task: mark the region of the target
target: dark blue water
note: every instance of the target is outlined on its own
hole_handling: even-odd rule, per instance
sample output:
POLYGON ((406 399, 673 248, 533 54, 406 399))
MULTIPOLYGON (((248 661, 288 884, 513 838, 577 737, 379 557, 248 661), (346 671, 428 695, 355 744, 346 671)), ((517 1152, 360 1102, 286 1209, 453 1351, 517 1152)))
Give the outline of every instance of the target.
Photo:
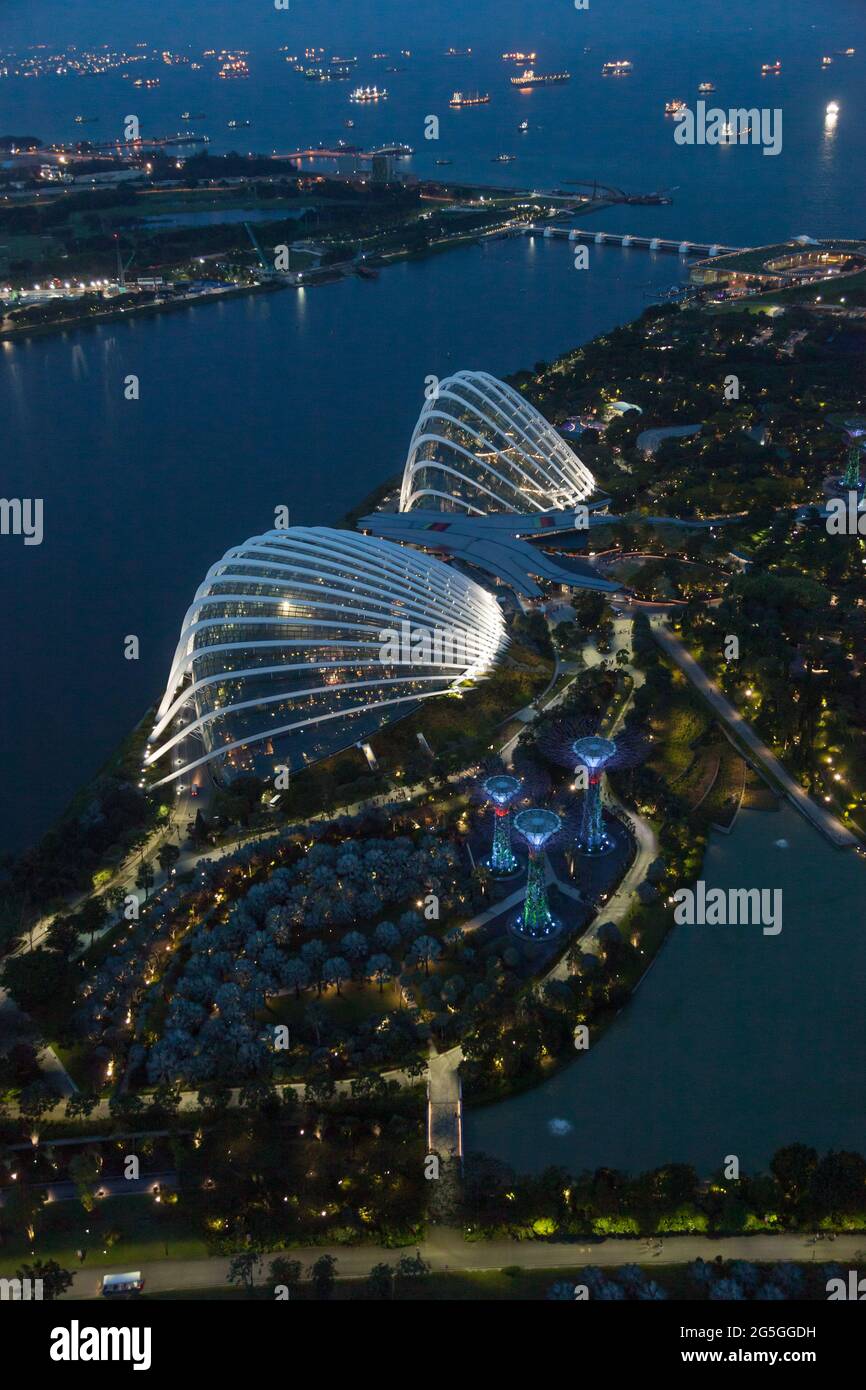
POLYGON ((295 523, 333 523, 383 479, 402 467, 427 376, 467 367, 506 373, 554 355, 632 316, 680 275, 677 257, 592 247, 590 271, 575 272, 567 242, 519 239, 455 252, 391 269, 374 282, 352 280, 307 291, 249 297, 8 346, 0 359, 0 411, 5 437, 4 495, 45 498, 45 541, 37 548, 7 537, 0 546, 0 590, 4 597, 4 639, 19 676, 0 687, 0 751, 7 794, 0 811, 0 843, 19 844, 48 824, 82 780, 91 774, 161 690, 183 614, 207 568, 231 545, 272 526, 274 507, 287 503, 295 523), (123 660, 123 638, 133 632, 142 639, 139 662, 123 660), (141 400, 126 402, 122 382, 129 372, 140 376, 141 400))
MULTIPOLYGON (((7 795, 0 813, 0 845, 20 845, 41 831, 160 691, 180 620, 205 569, 231 544, 273 524, 273 507, 288 503, 297 522, 331 522, 402 463, 427 375, 470 366, 503 373, 554 355, 638 313, 651 293, 680 279, 676 259, 593 247, 590 272, 574 272, 566 243, 519 242, 457 252, 389 271, 373 284, 352 281, 303 293, 249 298, 7 347, 0 354, 0 412, 5 444, 4 495, 45 497, 47 538, 38 549, 7 538, 0 547, 6 651, 15 655, 15 678, 0 689, 0 749, 7 795), (141 401, 124 402, 122 384, 128 372, 141 376, 141 401), (141 661, 122 660, 123 637, 141 637, 141 661)), ((594 176, 634 191, 673 188, 672 208, 613 208, 596 217, 598 227, 749 244, 795 234, 860 234, 864 231, 863 62, 866 58, 866 18, 859 0, 793 14, 782 0, 734 0, 723 7, 623 0, 577 12, 564 0, 538 7, 520 0, 481 0, 408 6, 392 1, 295 0, 286 15, 257 0, 177 5, 166 0, 41 0, 8 0, 0 17, 0 49, 36 42, 146 42, 160 48, 249 47, 251 80, 221 83, 211 63, 201 72, 160 67, 161 87, 145 93, 119 77, 0 79, 0 128, 58 138, 81 137, 75 113, 101 117, 84 131, 93 139, 115 132, 126 113, 141 112, 145 134, 174 132, 184 109, 206 112, 214 148, 287 149, 343 137, 365 146, 401 139, 417 148, 408 170, 432 174, 436 158, 453 158, 451 173, 486 181, 548 187, 594 176), (775 160, 750 147, 679 149, 662 106, 673 97, 694 101, 700 80, 713 80, 719 106, 769 104, 784 109, 784 150, 775 160), (280 44, 359 54, 358 80, 388 86, 389 102, 375 108, 348 105, 349 83, 307 83, 279 59, 280 44), (523 96, 510 88, 501 50, 536 48, 541 69, 570 68, 571 83, 523 96), (451 113, 446 102, 454 88, 490 90, 490 106, 451 113), (636 71, 624 80, 601 78, 601 63, 630 57, 636 71), (387 75, 369 54, 386 49, 407 71, 387 75), (819 57, 850 45, 859 51, 822 72, 819 57), (826 132, 823 110, 831 98, 842 106, 835 133, 826 132), (441 115, 440 141, 423 141, 426 115, 441 115), (780 57, 783 77, 761 80, 759 64, 780 57), (471 59, 442 57, 451 44, 475 49, 471 59), (229 136, 228 119, 251 119, 253 128, 229 136), (491 164, 500 151, 519 154, 514 165, 491 164)))

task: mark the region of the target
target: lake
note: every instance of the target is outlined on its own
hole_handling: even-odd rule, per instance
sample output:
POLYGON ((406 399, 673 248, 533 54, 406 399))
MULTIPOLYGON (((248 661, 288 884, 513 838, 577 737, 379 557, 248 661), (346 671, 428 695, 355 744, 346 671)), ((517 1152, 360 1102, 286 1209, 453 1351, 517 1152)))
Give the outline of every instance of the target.
POLYGON ((574 1172, 602 1164, 636 1173, 670 1161, 692 1163, 704 1177, 721 1166, 726 1155, 737 1155, 744 1170, 764 1169, 776 1148, 798 1140, 818 1148, 866 1149, 866 1118, 861 1101, 866 1049, 862 996, 866 951, 862 905, 866 897, 866 862, 851 852, 835 850, 791 806, 776 812, 744 811, 729 836, 713 833, 701 873, 709 886, 782 889, 783 929, 778 936, 763 935, 760 927, 678 926, 673 929, 648 977, 598 1044, 543 1085, 499 1104, 465 1112, 465 1150, 488 1152, 529 1173, 557 1163, 574 1172))

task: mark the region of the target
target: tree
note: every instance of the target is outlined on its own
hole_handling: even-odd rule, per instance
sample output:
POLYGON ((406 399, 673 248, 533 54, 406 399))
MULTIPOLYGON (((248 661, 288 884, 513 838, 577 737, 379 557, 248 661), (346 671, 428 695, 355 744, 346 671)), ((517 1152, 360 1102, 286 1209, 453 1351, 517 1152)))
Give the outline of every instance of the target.
POLYGON ((66 977, 66 964, 58 954, 41 948, 10 957, 5 963, 3 969, 3 983, 23 1010, 28 1013, 56 998, 62 991, 66 977))
POLYGON ((375 954, 368 960, 367 973, 379 985, 379 994, 383 992, 384 984, 393 978, 393 963, 390 956, 383 954, 375 954))
POLYGON ((227 1281, 244 1290, 250 1296, 254 1293, 256 1275, 260 1272, 262 1264, 262 1257, 260 1252, 253 1250, 249 1250, 236 1255, 231 1261, 227 1277, 227 1281))
POLYGON ((341 984, 349 980, 351 973, 348 962, 340 956, 327 959, 323 964, 322 976, 325 984, 336 985, 337 995, 341 995, 341 984))
POLYGON ((372 1267, 367 1280, 367 1287, 374 1299, 388 1299, 393 1297, 394 1285, 394 1269, 390 1264, 380 1263, 372 1267))
POLYGON ((436 939, 426 935, 422 935, 416 939, 407 955, 407 961, 411 964, 423 964, 425 975, 429 974, 430 963, 441 957, 441 947, 436 939))
POLYGON ((95 1203, 95 1195, 92 1190, 92 1186, 102 1169, 102 1158, 98 1151, 92 1148, 73 1156, 68 1165, 70 1177, 74 1183, 83 1208, 88 1213, 93 1210, 95 1203))
POLYGON ((336 1260, 333 1256, 323 1255, 313 1264, 310 1270, 310 1278, 316 1299, 329 1299, 333 1292, 335 1281, 336 1260))
POLYGON ((97 934, 105 925, 108 919, 108 907, 103 897, 93 896, 85 902, 76 915, 81 935, 89 935, 91 947, 97 934))
POLYGON ((150 889, 153 885, 154 879, 154 875, 151 863, 146 860, 142 860, 137 873, 135 881, 136 886, 144 891, 145 897, 145 901, 147 901, 150 889))
POLYGON ((394 1279, 395 1290, 399 1287, 401 1281, 413 1282, 426 1277, 431 1273, 431 1266, 423 1260, 418 1250, 415 1256, 404 1255, 399 1259, 396 1269, 394 1279))
POLYGON ((295 1290, 300 1281, 302 1266, 299 1260, 279 1256, 272 1260, 270 1267, 270 1281, 273 1286, 284 1286, 291 1292, 295 1290))
POLYGON ((168 840, 160 846, 157 855, 157 861, 164 874, 168 876, 171 870, 177 862, 180 857, 180 849, 168 840))
POLYGON ((42 1301, 54 1301, 71 1287, 75 1274, 64 1269, 54 1260, 37 1261, 32 1265, 24 1265, 15 1272, 18 1280, 42 1281, 42 1301))
POLYGON ((19 1101, 19 1111, 23 1117, 36 1123, 58 1104, 58 1096, 47 1081, 40 1079, 31 1083, 22 1090, 19 1101))
POLYGON ((77 1092, 67 1098, 65 1109, 66 1116, 71 1119, 88 1118, 100 1102, 100 1094, 93 1092, 77 1092))
POLYGON ((4 1221, 16 1232, 23 1232, 31 1244, 35 1239, 39 1216, 48 1199, 47 1192, 43 1189, 35 1189, 17 1180, 7 1192, 3 1208, 4 1221))

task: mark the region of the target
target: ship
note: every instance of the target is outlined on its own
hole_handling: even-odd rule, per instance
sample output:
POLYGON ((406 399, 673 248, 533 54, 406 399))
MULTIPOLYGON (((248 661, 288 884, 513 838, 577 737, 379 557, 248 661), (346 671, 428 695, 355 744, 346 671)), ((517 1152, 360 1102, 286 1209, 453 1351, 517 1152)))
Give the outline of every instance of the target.
POLYGON ((843 56, 847 57, 854 56, 856 51, 854 47, 850 47, 843 50, 836 50, 838 56, 843 56))
POLYGON ((364 87, 358 87, 349 95, 349 100, 356 103, 363 103, 372 102, 387 98, 388 93, 386 89, 381 89, 376 86, 368 86, 364 87))
POLYGON ((409 158, 415 153, 414 149, 410 145, 403 143, 397 143, 376 148, 369 152, 373 155, 384 155, 396 158, 409 158))
POLYGON ((536 60, 537 56, 535 52, 528 53, 518 52, 508 52, 501 55, 502 61, 510 61, 528 64, 533 64, 536 60))
POLYGON ((679 112, 686 109, 686 105, 685 101, 678 99, 669 101, 665 105, 665 115, 675 115, 679 112))
POLYGON ((827 67, 833 64, 833 58, 830 56, 824 55, 821 60, 821 67, 827 67))
POLYGON ((355 123, 353 119, 347 119, 344 123, 345 128, 351 129, 355 127, 355 123))
POLYGON ((444 56, 451 57, 458 57, 469 56, 473 53, 471 48, 460 49, 453 47, 449 47, 445 52, 444 56))
POLYGON ((633 63, 629 60, 611 60, 603 64, 602 71, 602 75, 613 75, 615 76, 626 75, 633 70, 633 63))
POLYGON ((82 125, 96 122, 99 118, 96 116, 92 116, 76 115, 74 118, 76 124, 82 125))
POLYGON ((698 86, 698 93, 710 93, 715 91, 715 85, 710 81, 700 82, 698 86))
POLYGON ((514 161, 517 155, 502 153, 492 158, 492 162, 499 163, 506 163, 514 161))
POLYGON ((139 78, 134 81, 133 85, 137 88, 153 89, 160 85, 160 78, 151 78, 145 79, 139 78))
POLYGON ((761 75, 777 75, 781 73, 782 65, 780 60, 776 60, 775 62, 762 64, 761 69, 761 75))
POLYGON ((218 77, 223 80, 240 79, 245 79, 249 77, 249 67, 245 60, 241 58, 234 58, 224 61, 218 72, 218 77))
POLYGON ((437 166, 447 166, 452 164, 454 162, 450 159, 446 158, 440 158, 435 161, 437 166))
POLYGON ((571 74, 567 71, 556 73, 537 73, 533 68, 526 68, 520 76, 513 76, 510 80, 513 85, 523 88, 544 85, 562 83, 569 81, 571 74))
POLYGON ((200 120, 206 119, 205 114, 203 113, 196 113, 188 111, 184 111, 181 115, 181 119, 185 121, 200 120))
POLYGON ((518 130, 522 133, 526 133, 529 128, 529 124, 528 120, 524 120, 518 125, 518 130))
POLYGON ((233 119, 228 122, 228 128, 233 130, 236 129, 248 128, 252 125, 250 119, 240 120, 233 119))
POLYGON ((477 92, 464 94, 459 91, 455 91, 448 106, 457 108, 467 106, 472 106, 490 103, 490 98, 489 94, 481 94, 477 92))

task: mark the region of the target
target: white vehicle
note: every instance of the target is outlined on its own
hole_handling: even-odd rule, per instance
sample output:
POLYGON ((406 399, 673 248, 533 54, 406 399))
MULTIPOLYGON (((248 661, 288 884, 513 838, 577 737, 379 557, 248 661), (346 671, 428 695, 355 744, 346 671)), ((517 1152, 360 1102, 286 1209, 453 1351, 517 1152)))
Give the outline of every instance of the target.
POLYGON ((108 1297, 133 1297, 141 1292, 145 1282, 140 1271, 108 1275, 103 1277, 101 1291, 102 1295, 108 1297))

